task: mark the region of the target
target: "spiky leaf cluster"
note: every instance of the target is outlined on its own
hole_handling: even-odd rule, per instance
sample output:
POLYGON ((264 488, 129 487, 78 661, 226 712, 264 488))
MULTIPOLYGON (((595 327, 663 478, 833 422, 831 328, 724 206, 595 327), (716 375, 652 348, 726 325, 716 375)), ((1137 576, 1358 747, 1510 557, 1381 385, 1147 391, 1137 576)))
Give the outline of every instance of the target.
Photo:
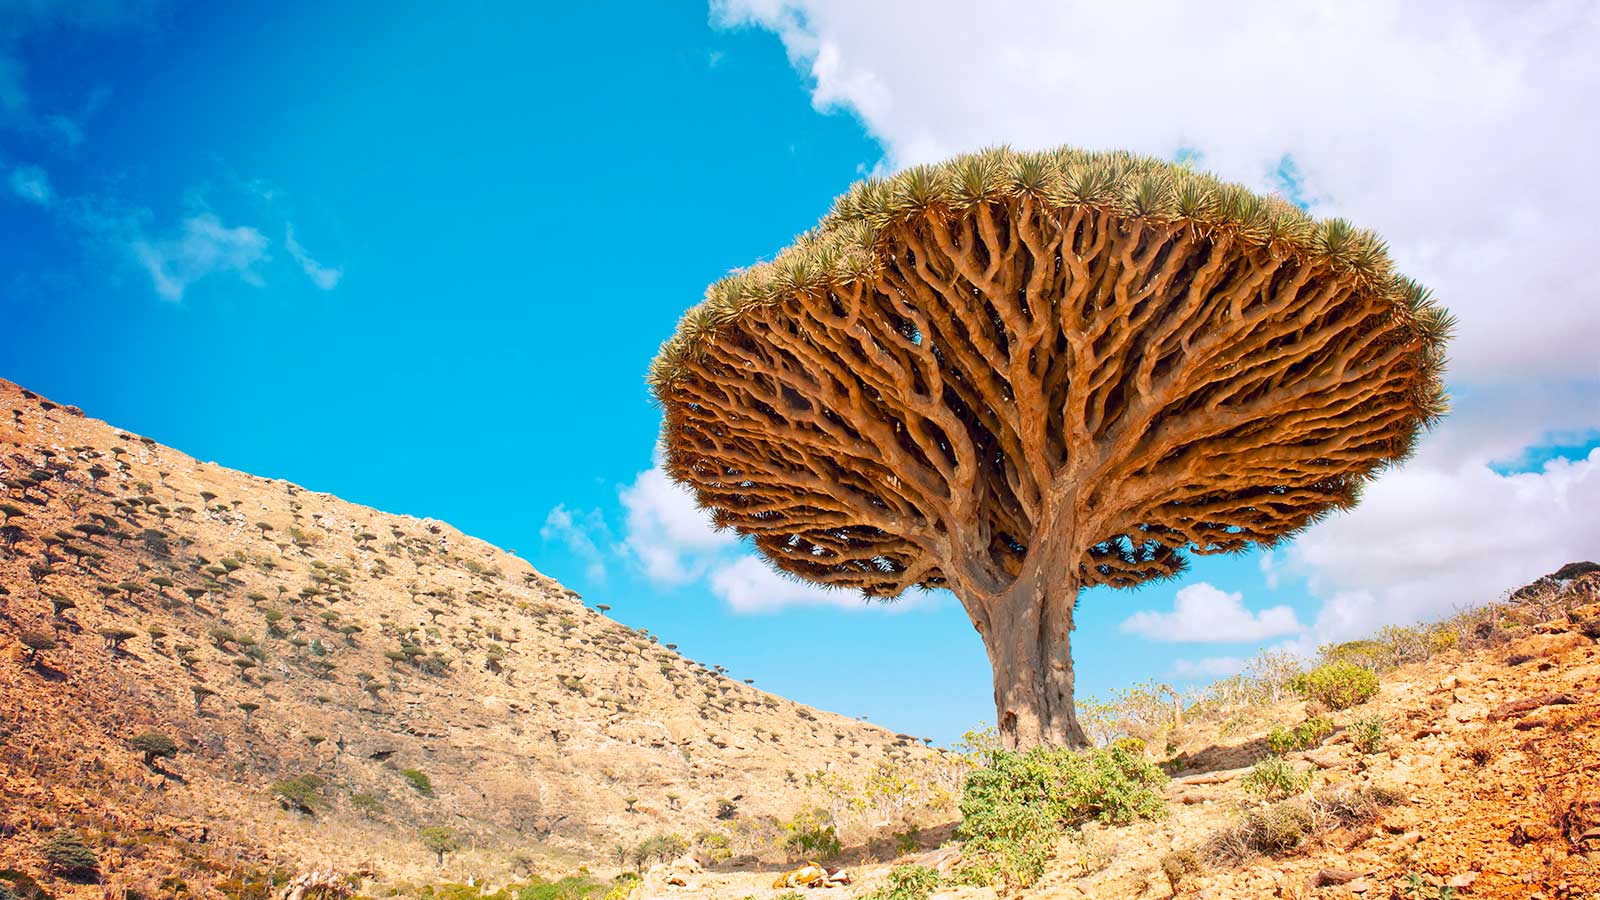
POLYGON ((1443 349, 1454 323, 1421 286, 1395 272, 1382 239, 1341 219, 1315 220, 1293 204, 1154 158, 1071 149, 1022 154, 1002 147, 857 183, 820 223, 772 260, 722 278, 684 318, 651 367, 650 384, 663 409, 667 469, 726 525, 746 535, 780 568, 802 578, 890 597, 913 585, 956 587, 963 596, 1001 591, 1041 540, 1075 559, 1078 583, 1129 586, 1181 571, 1184 552, 1217 553, 1271 544, 1357 499, 1362 482, 1409 453, 1419 433, 1446 410, 1443 349))

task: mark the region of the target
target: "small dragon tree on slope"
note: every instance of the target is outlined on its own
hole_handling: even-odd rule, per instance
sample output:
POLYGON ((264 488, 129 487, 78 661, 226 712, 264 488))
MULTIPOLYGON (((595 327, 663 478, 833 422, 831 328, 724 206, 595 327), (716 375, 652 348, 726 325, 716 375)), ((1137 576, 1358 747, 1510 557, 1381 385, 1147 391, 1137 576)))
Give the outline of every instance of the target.
POLYGON ((1065 148, 1040 154, 990 150, 856 184, 821 222, 773 260, 723 278, 684 318, 653 364, 649 381, 662 407, 666 468, 724 526, 747 536, 778 569, 806 580, 888 600, 913 587, 951 589, 980 632, 993 667, 998 728, 1006 746, 1086 746, 1075 712, 1070 641, 1077 596, 1087 586, 1130 587, 1181 573, 1187 553, 1225 553, 1272 545, 1334 510, 1352 507, 1365 480, 1408 455, 1420 433, 1447 410, 1441 375, 1452 321, 1421 286, 1394 273, 1382 240, 1341 220, 1315 221, 1288 202, 1154 159, 1065 148))

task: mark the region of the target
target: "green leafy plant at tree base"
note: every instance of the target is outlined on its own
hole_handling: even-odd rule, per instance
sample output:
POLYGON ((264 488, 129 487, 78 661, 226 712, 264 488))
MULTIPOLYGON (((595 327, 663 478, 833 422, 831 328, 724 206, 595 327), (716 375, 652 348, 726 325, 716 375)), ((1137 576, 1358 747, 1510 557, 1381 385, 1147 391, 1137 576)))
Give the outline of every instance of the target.
POLYGON ((1123 749, 1076 751, 1035 747, 1025 751, 994 750, 986 754, 986 766, 969 773, 960 806, 962 817, 959 834, 966 842, 959 877, 967 883, 1000 884, 1013 888, 1029 886, 1038 879, 1065 829, 1093 821, 1114 825, 1164 817, 1167 808, 1160 791, 1168 778, 1157 766, 1123 749))

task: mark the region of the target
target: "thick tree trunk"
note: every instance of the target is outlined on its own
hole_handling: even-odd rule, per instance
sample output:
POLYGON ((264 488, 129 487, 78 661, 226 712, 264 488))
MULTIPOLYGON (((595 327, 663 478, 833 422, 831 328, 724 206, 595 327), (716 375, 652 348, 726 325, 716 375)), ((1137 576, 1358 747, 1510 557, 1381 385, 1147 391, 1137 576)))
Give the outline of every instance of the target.
POLYGON ((1040 746, 1079 749, 1090 745, 1078 722, 1074 702, 1074 674, 1070 646, 1074 607, 1079 588, 1076 578, 1066 573, 1034 570, 1026 572, 992 603, 983 636, 993 671, 998 733, 1006 750, 1040 746))

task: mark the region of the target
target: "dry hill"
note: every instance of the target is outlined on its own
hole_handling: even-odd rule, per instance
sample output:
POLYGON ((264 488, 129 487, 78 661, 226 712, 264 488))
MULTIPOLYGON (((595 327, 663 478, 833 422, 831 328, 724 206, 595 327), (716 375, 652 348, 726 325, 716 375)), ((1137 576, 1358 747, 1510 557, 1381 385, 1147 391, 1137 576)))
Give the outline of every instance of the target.
POLYGON ((881 762, 926 759, 933 754, 913 738, 775 697, 675 653, 673 645, 615 622, 522 560, 439 522, 389 515, 295 486, 203 463, 0 380, 0 506, 5 518, 0 565, 0 867, 39 873, 38 842, 54 826, 85 828, 106 846, 102 870, 113 885, 144 884, 174 872, 187 873, 191 888, 259 864, 331 861, 387 882, 446 874, 504 878, 516 869, 569 870, 656 833, 692 834, 733 820, 769 823, 803 806, 804 774, 824 769, 857 781, 881 762), (449 827, 461 845, 441 869, 417 836, 424 827, 449 827), (145 761, 130 742, 148 731, 172 738, 177 755, 145 761))

